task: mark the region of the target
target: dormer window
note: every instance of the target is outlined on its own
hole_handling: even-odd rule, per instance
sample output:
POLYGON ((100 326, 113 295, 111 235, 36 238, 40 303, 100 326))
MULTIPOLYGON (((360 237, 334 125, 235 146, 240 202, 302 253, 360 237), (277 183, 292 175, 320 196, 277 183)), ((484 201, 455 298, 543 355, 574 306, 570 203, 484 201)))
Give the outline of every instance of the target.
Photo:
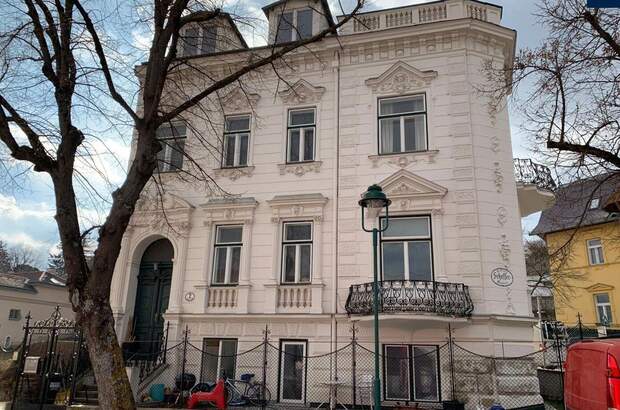
POLYGON ((284 43, 306 39, 312 37, 313 31, 313 11, 308 8, 306 9, 302 9, 283 12, 279 17, 278 21, 276 39, 276 43, 284 43))
POLYGON ((208 54, 216 52, 216 48, 217 28, 213 26, 204 24, 206 25, 193 25, 186 28, 182 37, 182 56, 190 56, 208 54))
POLYGON ((598 209, 598 208, 600 204, 600 198, 593 198, 590 202, 589 210, 590 209, 598 209))

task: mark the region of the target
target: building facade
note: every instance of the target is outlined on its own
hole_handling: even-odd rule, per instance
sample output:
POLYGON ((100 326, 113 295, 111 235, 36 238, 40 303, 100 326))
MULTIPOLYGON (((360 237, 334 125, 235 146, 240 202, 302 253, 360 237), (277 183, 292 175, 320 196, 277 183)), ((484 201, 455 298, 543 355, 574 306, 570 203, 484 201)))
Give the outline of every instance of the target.
POLYGON ((620 179, 619 175, 605 174, 590 179, 582 180, 560 187, 557 192, 557 200, 554 206, 544 211, 538 224, 533 233, 542 237, 547 243, 551 259, 552 274, 558 277, 554 296, 557 320, 564 322, 567 326, 575 326, 580 319, 584 326, 592 327, 603 326, 616 328, 620 327, 620 308, 618 304, 620 300, 620 279, 617 274, 620 267, 620 215, 617 200, 617 195, 620 179))
MULTIPOLYGON (((291 54, 276 70, 262 69, 250 76, 242 87, 230 87, 211 103, 218 109, 209 129, 193 124, 191 115, 160 132, 164 142, 161 171, 175 171, 188 166, 177 152, 198 146, 196 132, 206 133, 220 150, 216 154, 194 153, 228 196, 197 189, 169 172, 159 174, 167 187, 163 202, 166 219, 146 194, 127 232, 115 270, 111 301, 120 340, 160 339, 166 321, 172 338, 180 339, 184 328, 216 351, 243 351, 261 341, 267 325, 271 341, 287 354, 305 356, 330 352, 350 342, 352 323, 356 324, 359 342, 372 346, 372 297, 373 253, 371 236, 362 230, 358 199, 370 184, 379 184, 392 201, 387 228, 378 245, 382 301, 380 320, 381 342, 386 356, 423 351, 436 357, 452 331, 452 338, 483 355, 531 353, 533 315, 527 287, 520 218, 545 206, 552 196, 547 185, 541 184, 533 164, 513 161, 507 111, 490 111, 488 101, 476 94, 476 85, 485 82, 481 69, 487 60, 509 67, 513 61, 516 32, 501 26, 502 7, 469 0, 450 0, 364 13, 341 28, 338 34, 291 54)), ((198 54, 190 44, 192 62, 217 77, 225 74, 228 65, 241 64, 252 53, 268 52, 278 44, 307 37, 334 23, 326 1, 293 0, 276 2, 264 9, 270 25, 270 46, 249 50, 239 41, 235 50, 225 48, 208 55, 198 54)), ((442 401, 446 396, 439 364, 426 373, 437 382, 416 387, 418 367, 410 359, 383 362, 385 401, 442 401), (391 397, 392 386, 407 386, 391 397)), ((278 389, 279 401, 305 402, 307 389, 278 389)), ((292 372, 283 361, 279 380, 307 384, 302 372, 292 372)), ((541 401, 535 389, 523 395, 528 404, 541 401)), ((337 378, 337 366, 329 365, 329 378, 337 378)), ((385 225, 385 214, 373 222, 385 225)), ((228 37, 239 33, 226 28, 228 37)))

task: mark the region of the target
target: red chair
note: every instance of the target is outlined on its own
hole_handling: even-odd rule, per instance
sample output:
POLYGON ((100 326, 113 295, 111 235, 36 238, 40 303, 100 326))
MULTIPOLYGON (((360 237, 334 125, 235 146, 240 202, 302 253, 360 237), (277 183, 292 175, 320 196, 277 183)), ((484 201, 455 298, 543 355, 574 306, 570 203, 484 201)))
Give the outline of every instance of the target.
POLYGON ((224 379, 219 379, 217 383, 215 388, 210 392, 196 392, 190 395, 190 397, 187 403, 187 409, 193 409, 199 402, 210 402, 214 404, 218 409, 226 409, 226 401, 224 383, 224 379))

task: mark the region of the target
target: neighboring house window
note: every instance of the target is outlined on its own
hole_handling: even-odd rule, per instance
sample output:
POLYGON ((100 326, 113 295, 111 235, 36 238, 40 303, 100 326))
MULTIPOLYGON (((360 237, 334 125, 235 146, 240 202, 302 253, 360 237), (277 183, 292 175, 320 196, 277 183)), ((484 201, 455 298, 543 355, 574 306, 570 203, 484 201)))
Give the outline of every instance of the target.
POLYGON ((409 345, 384 345, 384 372, 385 376, 384 387, 384 396, 386 400, 417 401, 436 402, 440 400, 439 389, 439 379, 438 350, 437 346, 409 345))
POLYGON ((594 294, 598 320, 599 323, 607 325, 613 323, 612 313, 611 308, 610 298, 608 293, 594 294))
POLYGON ((590 203, 589 209, 597 209, 599 207, 600 203, 600 198, 593 198, 590 203))
POLYGON ((217 285, 237 284, 239 280, 240 264, 242 244, 242 240, 243 226, 217 226, 216 231, 215 247, 214 252, 214 267, 212 284, 217 285))
POLYGON ((156 133, 156 137, 163 147, 157 154, 158 166, 158 172, 168 172, 181 170, 183 166, 183 160, 187 128, 184 124, 165 124, 158 128, 156 133))
POLYGON ((190 56, 213 53, 216 51, 216 38, 217 32, 216 27, 209 25, 194 25, 185 29, 182 39, 183 48, 182 52, 182 56, 190 56))
POLYGON ((411 96, 379 99, 379 154, 386 154, 406 152, 423 151, 427 149, 427 140, 426 111, 425 94, 411 96))
POLYGON ((201 372, 201 382, 216 382, 220 377, 225 376, 232 379, 235 379, 236 367, 237 339, 221 339, 205 338, 203 341, 201 372))
POLYGON ((241 116, 234 116, 226 117, 223 144, 223 160, 222 167, 243 167, 248 165, 248 159, 250 132, 250 115, 243 115, 241 116))
POLYGON ((587 241, 587 245, 590 265, 596 265, 604 263, 604 259, 602 243, 600 239, 592 239, 587 241))
POLYGON ((315 115, 316 113, 314 108, 289 110, 287 147, 287 162, 291 163, 294 162, 313 161, 315 156, 315 132, 316 128, 315 115))
POLYGON ((282 258, 282 283, 310 283, 311 279, 312 261, 312 223, 308 222, 293 222, 289 223, 285 223, 283 227, 284 232, 282 258))
POLYGON ((302 9, 282 13, 278 18, 278 27, 276 37, 276 43, 283 43, 310 38, 313 33, 313 27, 312 23, 313 17, 313 13, 311 9, 302 9))
MULTIPOLYGON (((388 228, 381 236, 381 247, 383 280, 412 280, 433 281, 432 256, 432 241, 430 225, 430 219, 427 215, 419 217, 393 217, 389 219, 388 228)), ((386 219, 382 219, 382 226, 385 226, 386 219)))
POLYGON ((21 318, 21 310, 19 309, 10 309, 9 312, 9 320, 15 321, 19 321, 21 318))

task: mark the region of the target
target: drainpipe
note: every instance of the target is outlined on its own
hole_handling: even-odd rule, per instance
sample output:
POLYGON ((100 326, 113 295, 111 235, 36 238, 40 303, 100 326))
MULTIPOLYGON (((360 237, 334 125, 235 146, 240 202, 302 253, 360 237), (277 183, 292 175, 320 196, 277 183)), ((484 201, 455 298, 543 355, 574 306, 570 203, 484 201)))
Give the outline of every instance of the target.
MULTIPOLYGON (((335 97, 336 116, 335 119, 335 144, 336 144, 333 174, 333 185, 332 189, 333 195, 333 214, 332 218, 334 226, 333 233, 333 238, 334 250, 332 256, 332 262, 333 270, 332 281, 331 338, 332 352, 337 349, 338 336, 337 321, 336 316, 338 313, 338 274, 339 232, 339 169, 340 119, 340 52, 336 49, 333 63, 336 72, 335 97)), ((337 381, 337 356, 333 354, 332 371, 332 379, 337 381)))

